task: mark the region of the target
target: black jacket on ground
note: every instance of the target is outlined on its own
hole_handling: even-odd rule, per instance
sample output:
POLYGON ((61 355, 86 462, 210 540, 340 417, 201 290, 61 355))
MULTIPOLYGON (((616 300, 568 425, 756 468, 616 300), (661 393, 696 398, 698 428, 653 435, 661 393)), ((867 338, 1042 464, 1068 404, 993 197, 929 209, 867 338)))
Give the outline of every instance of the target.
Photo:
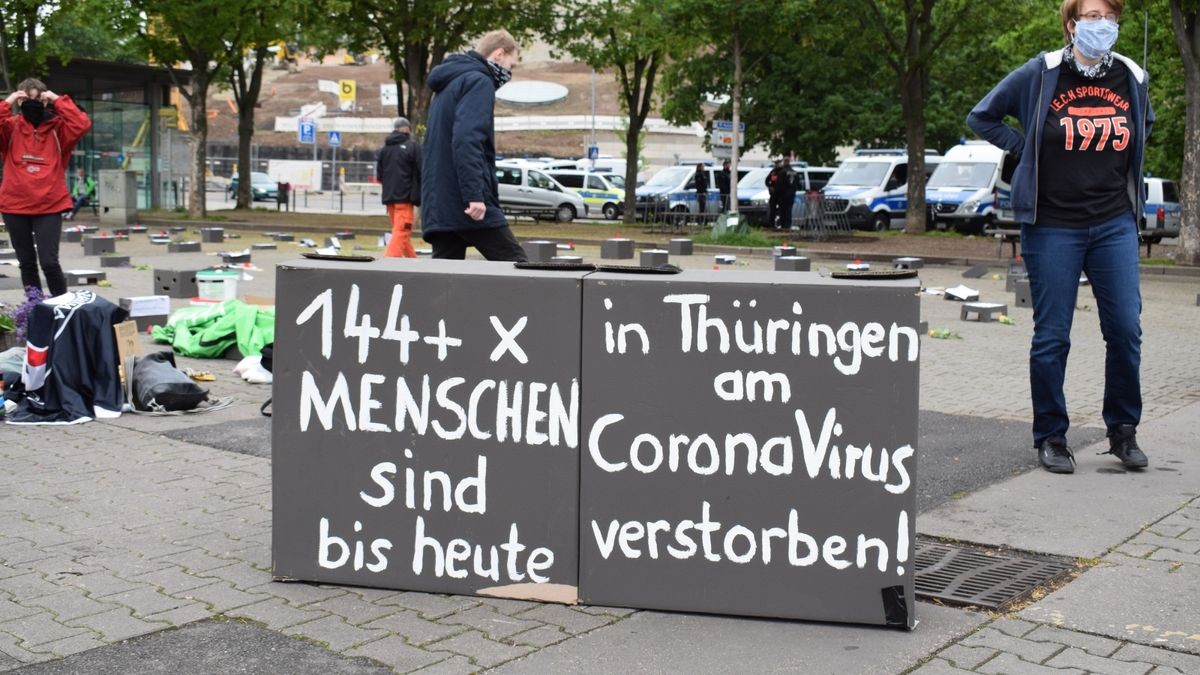
POLYGON ((474 51, 450 56, 430 72, 428 84, 434 95, 428 115, 426 132, 422 146, 423 174, 421 189, 423 232, 446 231, 505 227, 507 222, 500 208, 495 163, 494 122, 495 81, 483 57, 474 51), (464 211, 470 202, 484 202, 487 213, 481 221, 472 220, 464 211))
POLYGON ((418 207, 421 203, 421 145, 404 132, 394 132, 386 139, 384 147, 378 151, 376 173, 382 185, 382 200, 383 204, 402 203, 411 203, 418 207))

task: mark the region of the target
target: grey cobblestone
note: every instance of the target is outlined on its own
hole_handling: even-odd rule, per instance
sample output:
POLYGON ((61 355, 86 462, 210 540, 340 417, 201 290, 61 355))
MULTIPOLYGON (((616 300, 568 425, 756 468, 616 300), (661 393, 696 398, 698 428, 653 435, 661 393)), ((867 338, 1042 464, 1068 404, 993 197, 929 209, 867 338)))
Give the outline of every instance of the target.
POLYGON ((559 626, 568 632, 574 635, 580 634, 611 623, 616 619, 601 615, 593 615, 571 609, 565 606, 556 604, 543 604, 521 614, 520 617, 524 619, 530 619, 559 626))
POLYGON ((261 594, 253 594, 235 589, 230 583, 221 581, 177 594, 177 596, 186 600, 197 600, 206 604, 215 612, 225 612, 232 609, 258 602, 267 597, 261 594))
POLYGON ((10 600, 4 600, 0 599, 0 624, 10 620, 32 615, 40 612, 40 610, 19 604, 10 600))
POLYGON ((176 609, 191 602, 161 593, 155 587, 142 587, 136 589, 100 598, 106 603, 117 603, 131 609, 135 615, 144 618, 148 616, 176 609))
POLYGON ((38 646, 40 651, 48 652, 57 657, 64 657, 98 647, 104 646, 104 642, 98 640, 94 634, 82 634, 38 646))
POLYGON ((131 577, 135 581, 151 584, 162 590, 164 593, 175 594, 216 583, 215 579, 195 576, 188 574, 178 567, 174 566, 158 571, 131 577))
POLYGON ((380 601, 380 604, 394 605, 417 611, 423 617, 429 619, 439 619, 476 606, 480 604, 477 599, 463 596, 449 596, 415 592, 404 592, 380 601))
POLYGON ((972 647, 956 644, 948 647, 937 654, 938 658, 946 660, 956 667, 971 670, 995 656, 998 652, 994 649, 987 647, 972 647))
POLYGON ((440 622, 445 624, 462 625, 481 631, 493 640, 507 637, 541 625, 540 623, 510 616, 500 613, 490 606, 480 606, 442 618, 440 622))
POLYGON ((18 638, 4 633, 0 633, 0 664, 5 660, 1 657, 8 657, 22 665, 46 661, 54 658, 52 654, 45 652, 33 652, 22 647, 17 644, 18 638))
POLYGON ((622 618, 630 616, 640 611, 635 609, 615 607, 579 605, 574 608, 578 610, 591 614, 608 615, 622 618))
POLYGON ((959 669, 947 661, 940 658, 934 658, 912 671, 910 675, 960 675, 971 671, 959 669))
POLYGON ((130 610, 125 608, 118 608, 107 612, 72 620, 66 623, 72 626, 90 629, 99 635, 101 639, 107 642, 114 642, 145 634, 166 628, 166 624, 155 622, 149 622, 133 617, 130 610))
POLYGON ((148 620, 166 623, 172 626, 178 626, 211 617, 212 613, 208 611, 205 605, 198 603, 191 603, 175 609, 151 615, 144 617, 148 620))
POLYGON ((1106 657, 1110 656, 1117 650, 1121 643, 1115 640, 1062 629, 1046 625, 1042 625, 1023 637, 1028 640, 1051 642, 1075 647, 1097 656, 1106 657))
POLYGON ((469 675, 480 671, 481 668, 471 663, 469 659, 460 655, 454 655, 437 663, 413 672, 423 675, 469 675))
POLYGON ((88 597, 81 589, 67 589, 60 592, 39 598, 31 599, 23 602, 29 606, 47 609, 55 615, 56 620, 63 621, 116 609, 115 605, 98 601, 88 597))
POLYGON ((1005 634, 1014 637, 1022 637, 1036 629, 1040 625, 1032 622, 1019 619, 1003 617, 997 619, 988 625, 988 627, 1005 634))
POLYGON ((231 565, 197 574, 197 576, 223 580, 229 582, 239 590, 250 591, 261 588, 272 581, 270 574, 245 562, 238 562, 231 565))
POLYGON ((1157 649, 1138 644, 1128 643, 1123 645, 1113 654, 1112 658, 1125 661, 1143 662, 1177 669, 1185 673, 1200 673, 1200 656, 1161 649, 1157 649))
POLYGON ((346 623, 338 617, 328 616, 323 618, 284 629, 285 634, 303 636, 324 644, 330 649, 341 652, 357 645, 364 644, 387 636, 386 631, 359 628, 346 623))
POLYGON ((521 645, 508 645, 485 638, 483 634, 475 631, 468 631, 458 635, 428 646, 428 649, 456 653, 467 657, 476 665, 487 667, 493 667, 505 662, 518 658, 532 651, 532 647, 521 645))
POLYGON ((189 573, 198 575, 232 565, 235 561, 230 559, 217 557, 197 549, 193 549, 183 552, 159 557, 158 559, 178 565, 189 573))
POLYGON ((1075 647, 1070 647, 1047 661, 1045 665, 1057 668, 1077 668, 1099 675, 1146 675, 1154 666, 1150 664, 1116 660, 1095 656, 1075 647))
POLYGON ((511 643, 532 646, 540 649, 565 640, 573 636, 557 626, 541 626, 508 638, 511 643))
POLYGON ((38 645, 89 632, 82 628, 68 626, 53 620, 52 615, 48 612, 36 614, 0 623, 0 632, 9 634, 20 640, 20 646, 26 648, 33 648, 38 645))
POLYGON ((404 638, 408 643, 419 646, 448 637, 466 630, 463 626, 444 624, 422 618, 418 613, 412 610, 402 610, 395 613, 364 624, 363 627, 367 628, 388 630, 404 638))
POLYGON ((61 587, 44 579, 42 575, 33 571, 27 574, 0 579, 0 590, 6 591, 17 601, 50 595, 60 590, 61 587))
POLYGON ((502 598, 495 598, 484 597, 476 599, 481 603, 493 607, 502 614, 515 615, 533 608, 540 606, 540 603, 502 598))
POLYGON ((400 637, 390 636, 349 650, 346 655, 354 657, 367 657, 383 663, 398 672, 408 672, 434 664, 444 659, 444 655, 431 653, 407 644, 400 637))
POLYGON ((313 609, 336 615, 353 625, 360 625, 402 610, 394 606, 384 606, 368 603, 352 592, 340 596, 315 602, 305 606, 306 609, 313 609))
POLYGON ((1054 643, 1036 642, 1010 636, 989 627, 980 630, 963 641, 963 645, 971 647, 987 647, 1015 655, 1026 661, 1034 663, 1041 663, 1056 653, 1064 649, 1063 645, 1054 643))
POLYGON ((108 572, 99 572, 91 574, 83 575, 69 579, 66 583, 83 589, 96 598, 137 589, 138 585, 117 577, 108 572))
POLYGON ((1012 654, 1002 652, 994 658, 977 668, 976 672, 992 675, 1085 675, 1085 671, 1078 669, 1065 669, 1053 668, 1025 661, 1012 654))
POLYGON ((291 604, 299 606, 344 595, 346 591, 341 589, 325 588, 301 582, 272 582, 271 584, 259 587, 257 590, 269 595, 283 598, 291 604))
POLYGON ((280 598, 272 598, 260 602, 240 607, 225 613, 231 616, 245 618, 262 623, 272 630, 276 630, 318 619, 328 615, 326 612, 293 607, 280 598))

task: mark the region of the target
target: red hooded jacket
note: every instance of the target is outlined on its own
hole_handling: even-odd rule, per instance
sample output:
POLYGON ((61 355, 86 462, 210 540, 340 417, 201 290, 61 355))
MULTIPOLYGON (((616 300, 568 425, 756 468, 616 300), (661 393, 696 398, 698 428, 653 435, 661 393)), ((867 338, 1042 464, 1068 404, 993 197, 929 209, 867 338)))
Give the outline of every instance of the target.
POLYGON ((72 209, 73 202, 67 189, 65 177, 71 154, 76 144, 91 129, 91 121, 68 96, 62 95, 47 109, 54 112, 36 128, 6 102, 0 99, 0 159, 3 163, 3 179, 0 183, 0 213, 32 215, 63 212, 72 209))

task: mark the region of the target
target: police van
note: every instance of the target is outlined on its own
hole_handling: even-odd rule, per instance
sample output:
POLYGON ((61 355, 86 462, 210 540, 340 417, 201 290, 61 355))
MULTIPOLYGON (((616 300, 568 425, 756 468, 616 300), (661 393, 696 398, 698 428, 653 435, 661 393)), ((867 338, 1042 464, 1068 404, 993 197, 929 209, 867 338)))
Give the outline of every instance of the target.
POLYGON ((1146 200, 1140 224, 1142 230, 1162 230, 1172 236, 1177 236, 1180 229, 1182 211, 1177 184, 1171 180, 1155 177, 1146 177, 1144 181, 1146 192, 1146 200))
POLYGON ((1014 165, 1005 151, 986 141, 970 141, 950 149, 943 157, 926 184, 926 200, 932 225, 940 229, 953 229, 965 233, 979 234, 999 223, 1006 224, 1011 218, 1000 218, 999 209, 1000 202, 1011 203, 1011 166, 1006 167, 1006 161, 1014 165))
MULTIPOLYGON (((669 166, 662 169, 636 190, 636 207, 639 214, 670 212, 696 214, 699 210, 695 182, 696 164, 669 166)), ((716 213, 720 212, 720 195, 716 180, 716 170, 711 166, 705 166, 709 182, 705 213, 716 213)))
MULTIPOLYGON (((908 159, 906 149, 872 149, 855 151, 855 155, 844 160, 822 191, 825 214, 845 217, 852 227, 880 231, 888 230, 897 219, 902 226, 907 208, 908 159)), ((933 171, 942 158, 936 151, 926 150, 926 176, 933 171)))
POLYGON ((564 187, 579 194, 587 205, 590 213, 601 213, 607 220, 615 220, 622 214, 625 194, 625 182, 623 176, 612 173, 600 173, 574 169, 552 169, 545 172, 564 187))
MULTIPOLYGON (((802 222, 809 196, 820 192, 828 183, 836 169, 831 167, 818 167, 810 166, 805 162, 798 162, 790 164, 795 190, 791 221, 794 227, 799 226, 802 222)), ((756 169, 741 180, 738 185, 739 211, 751 224, 766 225, 769 203, 769 193, 766 188, 766 179, 773 167, 765 167, 760 169, 756 169)))

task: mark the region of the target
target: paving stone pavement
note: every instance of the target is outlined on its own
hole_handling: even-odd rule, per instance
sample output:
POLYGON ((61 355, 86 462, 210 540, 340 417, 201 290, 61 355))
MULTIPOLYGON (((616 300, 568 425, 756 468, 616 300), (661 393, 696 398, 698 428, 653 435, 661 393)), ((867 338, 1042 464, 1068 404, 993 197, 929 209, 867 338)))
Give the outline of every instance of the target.
MULTIPOLYGON (((55 428, 0 427, 0 671, 43 662, 216 616, 250 621, 348 656, 372 658, 398 672, 465 673, 494 667, 614 624, 637 612, 620 608, 559 606, 490 599, 270 581, 270 467, 268 459, 227 452, 167 438, 159 434, 197 421, 127 415, 116 421, 55 428)), ((1031 325, 1030 311, 1014 308, 1001 280, 965 281, 957 268, 925 268, 921 277, 927 286, 950 286, 962 282, 982 288, 985 300, 1008 300, 1017 326, 959 321, 959 305, 930 295, 922 297, 922 315, 932 326, 956 329, 963 340, 923 340, 921 409, 1025 421, 1030 418, 1026 361, 1031 325)), ((1198 673, 1200 656, 1054 625, 1052 618, 1030 620, 1001 617, 938 651, 912 672, 1198 673)), ((1195 281, 1148 280, 1143 284, 1145 336, 1143 368, 1146 420, 1161 419, 1200 397, 1200 350, 1178 350, 1196 339, 1195 281)), ((1075 424, 1098 425, 1104 348, 1087 289, 1081 292, 1067 386, 1075 424)), ((1200 560, 1200 514, 1192 503, 1121 544, 1110 556, 1194 567, 1200 560)), ((254 417, 270 391, 251 388, 220 372, 213 393, 238 396, 239 402, 224 419, 254 417)), ((119 268, 109 274, 115 287, 98 291, 109 297, 146 293, 145 272, 119 268)), ((212 260, 201 253, 172 256, 129 242, 150 264, 205 265, 212 260)), ((273 275, 265 270, 244 290, 272 296, 273 275)), ((254 256, 264 269, 296 254, 287 249, 254 256)), ((86 262, 72 246, 64 246, 68 263, 86 262)), ((708 267, 709 258, 698 255, 683 266, 708 267)), ((248 245, 243 243, 206 248, 207 253, 248 245)), ((181 365, 212 367, 210 363, 181 359, 181 365)), ((751 261, 750 267, 765 268, 769 261, 751 261)))

